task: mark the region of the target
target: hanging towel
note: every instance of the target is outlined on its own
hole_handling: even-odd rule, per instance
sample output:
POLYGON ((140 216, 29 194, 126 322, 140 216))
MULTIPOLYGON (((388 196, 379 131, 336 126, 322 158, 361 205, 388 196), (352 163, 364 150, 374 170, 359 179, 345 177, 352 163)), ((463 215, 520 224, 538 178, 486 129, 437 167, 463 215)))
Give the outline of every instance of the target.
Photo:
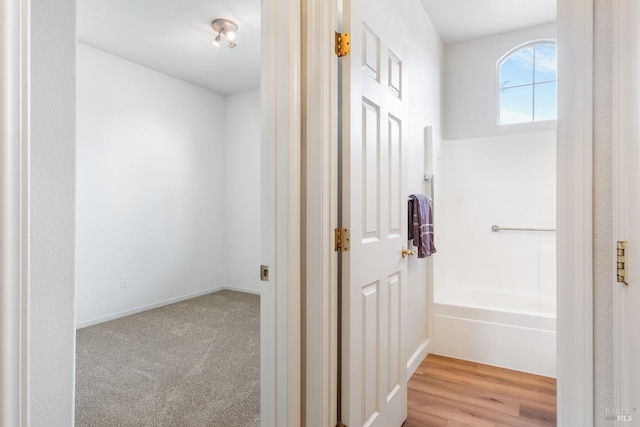
POLYGON ((431 200, 421 194, 414 194, 409 196, 408 209, 408 239, 413 240, 413 244, 418 250, 418 258, 423 258, 437 252, 433 242, 434 233, 432 219, 432 209, 431 200))

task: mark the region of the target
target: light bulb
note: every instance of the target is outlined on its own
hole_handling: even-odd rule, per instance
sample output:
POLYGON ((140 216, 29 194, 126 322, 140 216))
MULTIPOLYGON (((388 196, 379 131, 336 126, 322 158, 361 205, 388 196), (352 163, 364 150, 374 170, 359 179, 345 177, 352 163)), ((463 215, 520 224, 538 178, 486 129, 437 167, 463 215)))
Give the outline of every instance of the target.
POLYGON ((214 46, 218 47, 220 44, 221 39, 221 35, 219 33, 212 42, 214 46))
POLYGON ((228 40, 230 41, 234 41, 235 39, 235 32, 233 31, 227 31, 225 34, 228 40))
POLYGON ((235 42, 231 40, 230 42, 229 40, 228 47, 230 48, 234 48, 236 47, 236 43, 235 42))

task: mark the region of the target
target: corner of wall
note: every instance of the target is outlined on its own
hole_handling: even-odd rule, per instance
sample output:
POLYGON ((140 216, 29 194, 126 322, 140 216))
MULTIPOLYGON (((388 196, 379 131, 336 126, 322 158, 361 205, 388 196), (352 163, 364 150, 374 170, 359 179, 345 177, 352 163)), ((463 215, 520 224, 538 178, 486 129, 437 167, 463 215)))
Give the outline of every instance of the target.
POLYGON ((225 282, 230 289, 259 292, 260 288, 259 278, 261 226, 260 192, 261 148, 261 117, 260 88, 229 95, 225 98, 225 152, 224 156, 225 172, 224 198, 225 202, 225 282))

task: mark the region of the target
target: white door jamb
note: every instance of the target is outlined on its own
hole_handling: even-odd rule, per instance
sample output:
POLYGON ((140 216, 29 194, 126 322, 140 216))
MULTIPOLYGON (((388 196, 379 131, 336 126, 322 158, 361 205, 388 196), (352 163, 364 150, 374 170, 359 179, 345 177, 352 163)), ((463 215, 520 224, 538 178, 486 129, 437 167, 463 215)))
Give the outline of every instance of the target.
POLYGON ((0 271, 1 278, 0 291, 0 378, 0 427, 28 426, 27 330, 26 301, 28 285, 28 241, 27 237, 28 223, 27 191, 28 187, 28 60, 29 56, 28 45, 28 1, 18 0, 2 0, 0 15, 1 29, 0 64, 1 82, 0 93, 2 101, 0 121, 1 136, 0 147, 0 271))
POLYGON ((261 79, 262 129, 262 180, 261 250, 262 264, 270 266, 270 281, 266 282, 261 293, 261 426, 300 426, 301 416, 301 239, 300 225, 301 215, 300 180, 301 174, 301 94, 300 41, 301 11, 299 2, 283 0, 262 0, 262 75, 261 79))
POLYGON ((593 245, 593 218, 592 214, 593 162, 592 108, 593 102, 593 0, 558 0, 558 68, 558 92, 557 167, 558 173, 557 216, 557 352, 557 410, 559 427, 593 426, 593 278, 592 267, 593 245))

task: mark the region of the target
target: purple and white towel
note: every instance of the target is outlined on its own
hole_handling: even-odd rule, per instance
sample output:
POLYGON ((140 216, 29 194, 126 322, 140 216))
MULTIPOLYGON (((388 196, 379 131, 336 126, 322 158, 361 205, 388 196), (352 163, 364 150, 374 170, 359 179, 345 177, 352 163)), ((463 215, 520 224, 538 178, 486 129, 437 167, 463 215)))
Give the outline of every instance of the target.
POLYGON ((408 239, 413 240, 413 244, 418 250, 418 258, 422 258, 429 256, 437 251, 434 245, 434 237, 432 207, 431 200, 421 194, 414 194, 409 196, 408 207, 408 239))

